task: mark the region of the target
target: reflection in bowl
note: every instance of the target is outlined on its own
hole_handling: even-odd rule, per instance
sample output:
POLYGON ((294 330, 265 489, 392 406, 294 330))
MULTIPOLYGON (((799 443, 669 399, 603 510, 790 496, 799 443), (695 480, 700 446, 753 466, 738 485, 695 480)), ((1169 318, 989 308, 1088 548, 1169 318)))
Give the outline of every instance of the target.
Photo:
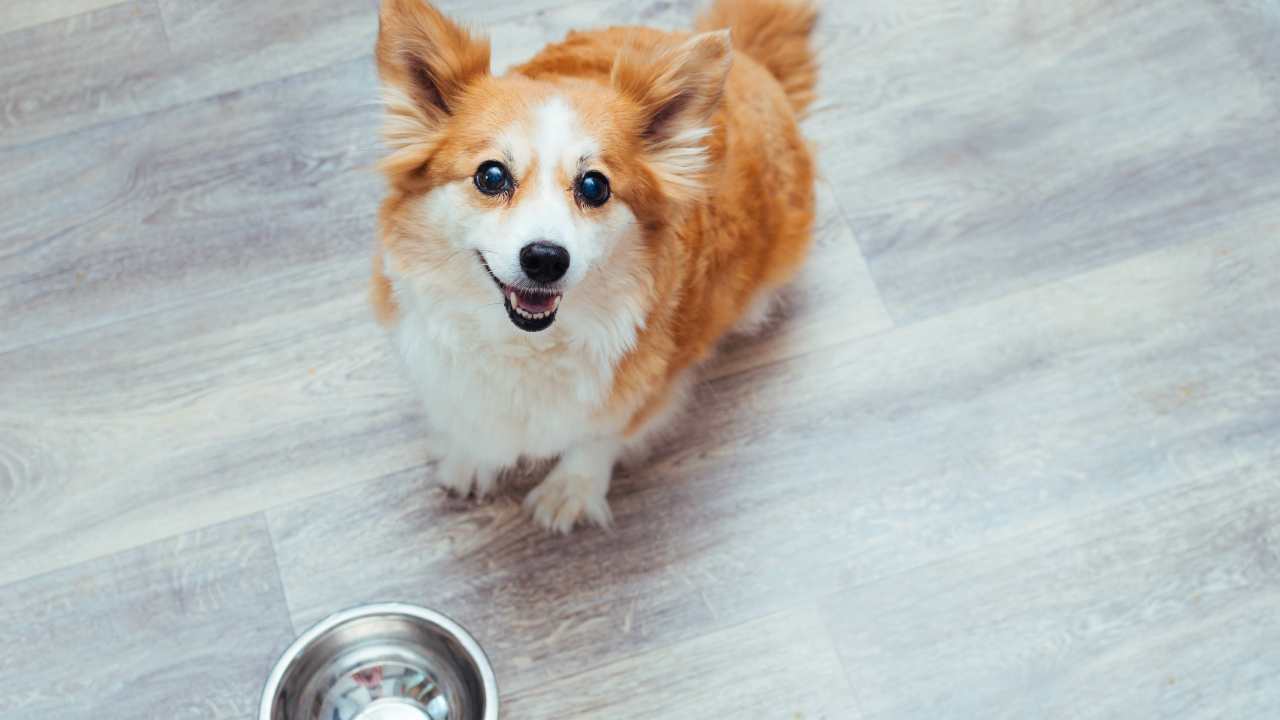
POLYGON ((332 615, 301 635, 277 662, 264 691, 258 720, 498 720, 498 697, 495 679, 488 661, 478 644, 464 629, 441 614, 415 606, 400 604, 380 604, 359 607, 332 615))

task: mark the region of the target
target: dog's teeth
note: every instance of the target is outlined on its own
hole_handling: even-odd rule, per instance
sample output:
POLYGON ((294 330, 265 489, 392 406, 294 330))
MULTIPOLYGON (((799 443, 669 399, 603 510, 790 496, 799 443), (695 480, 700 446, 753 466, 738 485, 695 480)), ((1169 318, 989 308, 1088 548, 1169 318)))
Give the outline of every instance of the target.
POLYGON ((533 312, 528 310, 521 306, 520 300, 520 296, 515 290, 511 290, 507 296, 510 306, 515 313, 522 318, 535 321, 550 318, 556 311, 560 303, 561 297, 557 295, 551 297, 549 309, 538 312, 533 312))

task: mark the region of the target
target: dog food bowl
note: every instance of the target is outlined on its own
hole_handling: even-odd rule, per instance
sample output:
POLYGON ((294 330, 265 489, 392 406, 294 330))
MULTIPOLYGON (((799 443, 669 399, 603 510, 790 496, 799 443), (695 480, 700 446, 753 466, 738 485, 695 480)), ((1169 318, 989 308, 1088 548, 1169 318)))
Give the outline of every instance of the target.
POLYGON ((259 720, 498 720, 498 698, 496 681, 490 665, 480 646, 462 627, 439 613, 406 604, 378 604, 359 607, 332 615, 305 632, 285 652, 270 674, 260 705, 259 720))

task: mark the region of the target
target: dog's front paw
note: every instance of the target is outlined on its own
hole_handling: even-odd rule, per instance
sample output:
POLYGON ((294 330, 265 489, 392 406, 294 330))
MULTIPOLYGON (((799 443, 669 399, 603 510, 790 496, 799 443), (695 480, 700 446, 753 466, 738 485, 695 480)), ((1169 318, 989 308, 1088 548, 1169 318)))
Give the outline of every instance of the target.
POLYGON ((612 515, 606 498, 609 481, 607 477, 603 479, 575 473, 557 467, 527 496, 524 503, 538 525, 550 531, 567 535, 578 523, 588 523, 601 527, 609 527, 612 523, 612 515))
POLYGON ((482 500, 490 497, 496 487, 499 474, 499 470, 481 467, 456 455, 448 455, 439 463, 437 472, 440 484, 452 494, 462 497, 474 496, 482 500))

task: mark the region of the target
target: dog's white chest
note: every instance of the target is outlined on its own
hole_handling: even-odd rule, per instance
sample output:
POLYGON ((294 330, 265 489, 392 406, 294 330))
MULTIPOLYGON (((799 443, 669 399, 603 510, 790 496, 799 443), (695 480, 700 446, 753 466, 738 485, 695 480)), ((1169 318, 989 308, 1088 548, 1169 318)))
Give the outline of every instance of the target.
POLYGON ((521 457, 548 457, 557 455, 592 433, 599 421, 599 412, 608 399, 612 381, 612 367, 554 333, 520 336, 507 332, 505 341, 495 342, 486 338, 490 329, 444 313, 408 311, 393 333, 400 355, 425 404, 426 415, 432 431, 455 448, 465 449, 468 455, 495 465, 508 466, 521 457))

